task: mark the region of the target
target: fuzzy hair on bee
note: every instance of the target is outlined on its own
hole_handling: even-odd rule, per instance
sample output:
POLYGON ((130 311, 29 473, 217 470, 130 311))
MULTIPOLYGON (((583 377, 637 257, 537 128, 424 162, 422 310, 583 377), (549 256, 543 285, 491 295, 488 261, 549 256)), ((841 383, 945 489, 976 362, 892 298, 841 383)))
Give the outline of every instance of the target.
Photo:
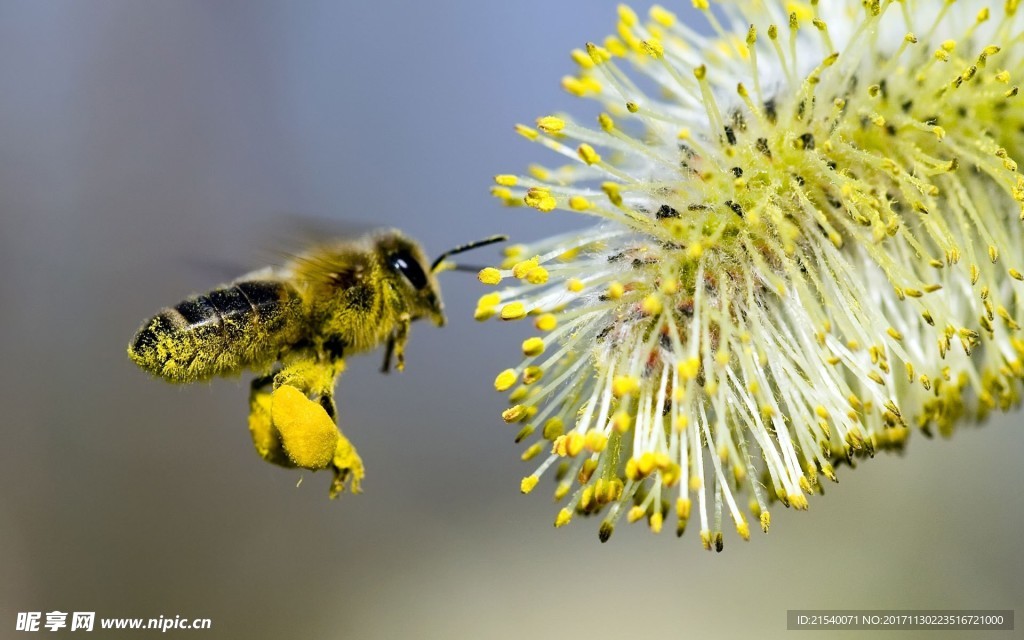
POLYGON ((171 383, 192 383, 251 370, 258 374, 251 384, 249 427, 258 455, 277 465, 315 470, 330 468, 334 474, 330 497, 337 497, 350 481, 352 492, 358 492, 364 473, 362 462, 352 445, 337 427, 333 393, 338 378, 345 369, 345 358, 385 345, 383 372, 403 368, 411 323, 424 317, 440 328, 446 320, 437 276, 447 256, 506 239, 498 235, 450 250, 430 264, 418 242, 393 229, 358 237, 315 245, 279 267, 268 267, 164 309, 144 323, 128 346, 128 357, 142 369, 171 383))

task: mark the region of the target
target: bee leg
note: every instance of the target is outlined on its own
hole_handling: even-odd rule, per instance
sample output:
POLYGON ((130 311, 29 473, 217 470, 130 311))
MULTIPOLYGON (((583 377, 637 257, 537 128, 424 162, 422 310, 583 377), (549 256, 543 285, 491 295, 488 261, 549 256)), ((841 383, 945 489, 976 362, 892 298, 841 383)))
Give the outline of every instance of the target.
POLYGON ((395 348, 396 339, 394 334, 390 334, 387 340, 383 363, 381 370, 382 373, 386 374, 390 372, 390 367, 395 348))
POLYGON ((332 393, 326 393, 320 396, 319 401, 320 405, 323 407, 327 414, 332 420, 336 420, 336 405, 334 401, 332 393))
POLYGON ((397 327, 389 340, 394 342, 394 354, 396 362, 396 369, 403 372, 405 365, 405 348, 408 341, 409 329, 410 331, 411 318, 407 313, 403 313, 399 319, 397 327))

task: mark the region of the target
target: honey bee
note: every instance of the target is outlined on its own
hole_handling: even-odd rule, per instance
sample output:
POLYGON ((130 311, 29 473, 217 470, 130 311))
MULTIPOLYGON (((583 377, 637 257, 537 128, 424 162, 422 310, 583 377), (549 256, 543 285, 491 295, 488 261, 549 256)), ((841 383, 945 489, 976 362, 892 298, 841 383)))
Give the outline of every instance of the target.
POLYGON ((446 321, 436 273, 447 268, 459 268, 444 261, 451 255, 505 240, 505 236, 495 236, 448 250, 430 264, 418 243, 394 229, 314 246, 279 267, 266 267, 202 295, 195 295, 160 312, 142 325, 128 346, 128 357, 143 370, 172 383, 192 383, 254 370, 257 374, 250 387, 249 427, 256 450, 263 459, 282 466, 316 470, 330 468, 334 476, 329 495, 336 498, 350 482, 353 494, 359 492, 364 469, 356 450, 336 426, 335 385, 345 366, 345 358, 386 345, 382 370, 403 369, 411 322, 425 317, 440 328, 446 321))

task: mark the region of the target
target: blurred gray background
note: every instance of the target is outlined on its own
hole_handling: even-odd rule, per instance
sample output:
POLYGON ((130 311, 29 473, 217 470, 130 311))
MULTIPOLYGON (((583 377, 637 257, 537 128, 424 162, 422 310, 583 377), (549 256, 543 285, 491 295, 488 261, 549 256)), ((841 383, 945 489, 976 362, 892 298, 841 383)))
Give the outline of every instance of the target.
POLYGON ((495 373, 516 361, 523 328, 473 322, 470 314, 483 287, 464 273, 443 276, 450 326, 414 326, 405 374, 381 376, 379 354, 352 360, 339 388, 340 418, 367 463, 365 494, 327 501, 327 476, 282 470, 257 458, 247 434, 245 379, 178 388, 150 378, 127 361, 124 348, 140 323, 159 309, 227 278, 195 263, 250 265, 267 229, 291 212, 402 228, 422 241, 430 254, 497 231, 525 240, 586 223, 569 215, 503 209, 487 195, 492 175, 559 160, 515 135, 511 125, 578 104, 559 89, 559 78, 574 69, 567 52, 614 30, 615 2, 588 0, 494 2, 471 0, 345 2, 0 0, 0 513, 0 638, 14 637, 17 611, 96 611, 98 616, 213 618, 213 631, 168 634, 224 638, 563 638, 597 636, 785 637, 787 608, 1018 608, 1024 603, 1020 548, 1024 445, 1019 412, 958 433, 951 442, 913 437, 908 456, 883 456, 850 471, 804 514, 775 509, 771 534, 743 543, 729 530, 723 554, 704 553, 694 530, 680 540, 622 524, 609 544, 598 544, 594 520, 555 530, 548 479, 529 497, 519 496, 519 479, 531 471, 498 415, 504 402, 490 387, 495 373))

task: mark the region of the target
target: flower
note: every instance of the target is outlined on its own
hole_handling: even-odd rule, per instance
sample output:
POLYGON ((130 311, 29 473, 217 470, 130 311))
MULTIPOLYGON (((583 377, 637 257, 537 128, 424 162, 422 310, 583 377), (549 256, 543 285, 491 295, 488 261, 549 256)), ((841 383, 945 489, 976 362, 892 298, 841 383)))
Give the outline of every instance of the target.
POLYGON ((485 284, 506 286, 481 298, 475 317, 532 321, 538 333, 522 344, 522 362, 497 374, 494 388, 511 394, 503 419, 520 427, 516 440, 528 443, 522 458, 540 463, 521 483, 523 494, 534 490, 543 474, 555 472, 559 527, 578 514, 603 514, 599 539, 607 540, 619 519, 645 520, 656 533, 671 518, 679 535, 694 517, 704 546, 722 550, 724 519, 748 539, 747 509, 767 532, 772 502, 804 510, 837 465, 903 446, 912 430, 949 434, 956 425, 1019 405, 1024 352, 1024 239, 1021 228, 1024 181, 1015 161, 1024 153, 1024 118, 1013 73, 1024 66, 1017 0, 991 11, 981 2, 854 1, 812 2, 692 0, 715 34, 707 37, 659 5, 646 20, 620 5, 617 34, 572 52, 579 72, 562 80, 570 94, 597 101, 604 109, 593 127, 565 115, 549 115, 516 129, 522 136, 570 159, 566 166, 497 176, 493 194, 507 205, 573 212, 598 219, 594 227, 507 249, 507 262, 479 274, 485 284))

